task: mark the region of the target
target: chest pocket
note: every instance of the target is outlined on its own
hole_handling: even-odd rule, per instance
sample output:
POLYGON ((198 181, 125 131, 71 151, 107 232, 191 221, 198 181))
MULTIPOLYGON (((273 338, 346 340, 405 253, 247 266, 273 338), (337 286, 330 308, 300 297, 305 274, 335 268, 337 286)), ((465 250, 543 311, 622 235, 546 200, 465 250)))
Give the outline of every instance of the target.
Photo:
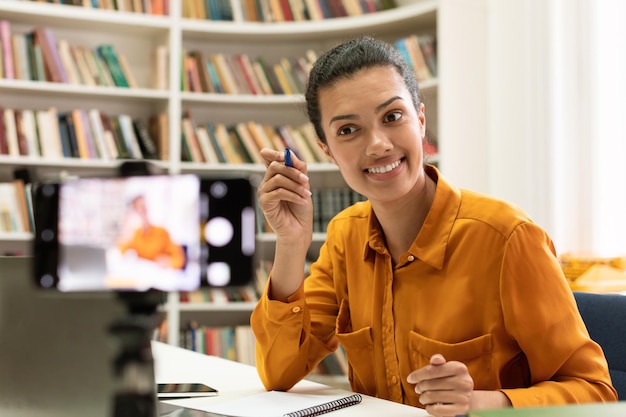
POLYGON ((464 363, 468 368, 468 370, 474 381, 475 389, 496 389, 496 377, 493 373, 491 362, 492 341, 490 334, 483 335, 469 340, 458 343, 446 343, 428 338, 416 332, 410 332, 409 337, 410 359, 410 364, 413 370, 418 369, 429 364, 430 357, 435 354, 442 354, 447 361, 458 361, 464 363))

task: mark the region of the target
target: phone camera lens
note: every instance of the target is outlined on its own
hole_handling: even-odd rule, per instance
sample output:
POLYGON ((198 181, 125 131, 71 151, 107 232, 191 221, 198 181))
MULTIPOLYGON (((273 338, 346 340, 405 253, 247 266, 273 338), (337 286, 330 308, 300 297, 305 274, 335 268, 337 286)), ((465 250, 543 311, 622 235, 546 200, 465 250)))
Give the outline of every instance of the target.
POLYGON ((219 181, 214 183, 213 183, 210 188, 210 192, 212 197, 217 198, 222 198, 226 195, 228 191, 228 187, 227 186, 224 182, 219 181))
POLYGON ((42 287, 46 288, 50 288, 53 286, 54 282, 54 278, 49 274, 44 274, 40 279, 40 283, 42 287))
POLYGON ((44 229, 41 234, 41 237, 42 241, 47 242, 51 242, 54 238, 54 233, 52 230, 48 229, 44 229))

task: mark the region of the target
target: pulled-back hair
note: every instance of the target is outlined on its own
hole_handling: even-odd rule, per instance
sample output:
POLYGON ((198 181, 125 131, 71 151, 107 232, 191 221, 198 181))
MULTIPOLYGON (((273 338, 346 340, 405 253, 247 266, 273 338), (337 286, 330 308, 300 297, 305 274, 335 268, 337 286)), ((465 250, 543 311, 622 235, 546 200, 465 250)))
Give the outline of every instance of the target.
POLYGON ((415 108, 419 109, 418 86, 415 74, 394 46, 388 43, 368 36, 353 39, 332 48, 320 56, 313 66, 310 73, 305 94, 307 114, 320 140, 326 144, 326 138, 321 123, 321 112, 319 106, 319 89, 331 86, 339 80, 350 78, 362 70, 377 67, 394 67, 402 77, 412 98, 415 108))

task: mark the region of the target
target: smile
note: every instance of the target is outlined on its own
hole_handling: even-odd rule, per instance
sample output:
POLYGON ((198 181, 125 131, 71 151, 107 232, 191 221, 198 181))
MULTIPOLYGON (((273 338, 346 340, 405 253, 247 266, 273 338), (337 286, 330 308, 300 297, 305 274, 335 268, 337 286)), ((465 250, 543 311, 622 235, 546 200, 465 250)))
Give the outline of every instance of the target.
POLYGON ((380 174, 389 172, 391 171, 400 165, 401 161, 399 160, 389 164, 381 167, 369 168, 366 170, 370 173, 380 174))

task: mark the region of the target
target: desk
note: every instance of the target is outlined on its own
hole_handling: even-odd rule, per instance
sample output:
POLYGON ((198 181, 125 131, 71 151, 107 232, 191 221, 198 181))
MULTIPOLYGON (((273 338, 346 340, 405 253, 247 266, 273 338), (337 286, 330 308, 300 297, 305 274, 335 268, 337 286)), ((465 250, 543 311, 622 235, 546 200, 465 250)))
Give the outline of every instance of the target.
MULTIPOLYGON (((218 397, 196 398, 169 401, 174 404, 192 407, 199 404, 204 404, 208 401, 215 402, 223 402, 265 392, 264 388, 254 367, 212 356, 206 355, 158 342, 152 342, 152 348, 155 361, 155 370, 156 382, 161 383, 188 382, 201 382, 218 389, 220 393, 218 397)), ((417 417, 430 416, 423 410, 418 408, 364 395, 361 404, 325 414, 330 417, 353 416, 366 417, 370 416, 401 417, 417 417)), ((320 393, 335 394, 344 392, 349 395, 349 392, 309 381, 304 380, 297 384, 291 391, 315 391, 320 393)))

